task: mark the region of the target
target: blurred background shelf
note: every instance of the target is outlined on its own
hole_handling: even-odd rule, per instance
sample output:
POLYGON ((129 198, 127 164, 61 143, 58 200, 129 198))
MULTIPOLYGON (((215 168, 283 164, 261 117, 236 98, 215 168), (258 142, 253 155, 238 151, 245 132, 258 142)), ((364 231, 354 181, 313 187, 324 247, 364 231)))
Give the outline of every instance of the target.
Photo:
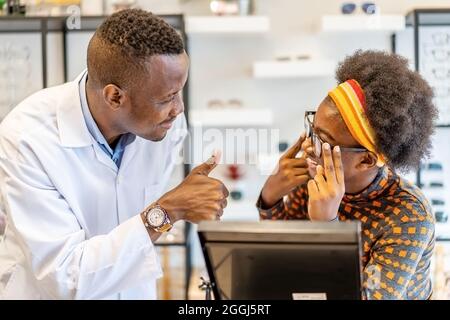
POLYGON ((256 207, 256 201, 244 200, 235 201, 230 199, 227 206, 224 211, 221 221, 259 221, 259 215, 258 211, 256 207))
POLYGON ((450 242, 450 223, 436 223, 435 229, 436 237, 439 240, 449 240, 450 242))
POLYGON ((270 29, 270 19, 266 16, 228 16, 224 17, 206 16, 189 16, 191 17, 186 17, 185 26, 187 34, 230 34, 234 35, 239 34, 258 34, 267 33, 270 29))
POLYGON ((240 127, 263 126, 270 126, 273 122, 273 112, 269 109, 252 109, 239 108, 235 109, 218 110, 200 109, 195 109, 191 110, 189 115, 191 124, 193 126, 231 127, 240 127))
POLYGON ((405 16, 401 15, 323 15, 321 23, 321 32, 357 32, 378 31, 391 32, 403 30, 405 29, 405 16))
POLYGON ((297 61, 258 61, 253 63, 253 77, 258 79, 267 78, 301 78, 324 77, 332 77, 336 66, 336 62, 331 60, 321 59, 311 59, 313 60, 297 61))

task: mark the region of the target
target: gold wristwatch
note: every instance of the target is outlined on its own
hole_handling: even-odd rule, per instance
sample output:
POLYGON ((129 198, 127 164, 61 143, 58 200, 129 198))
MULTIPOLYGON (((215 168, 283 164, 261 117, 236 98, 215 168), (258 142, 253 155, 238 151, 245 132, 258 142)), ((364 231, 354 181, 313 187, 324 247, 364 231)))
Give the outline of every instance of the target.
POLYGON ((150 228, 159 233, 168 232, 173 226, 170 220, 170 218, 166 210, 159 205, 158 204, 154 204, 145 209, 144 214, 145 219, 144 225, 145 223, 146 228, 150 228))

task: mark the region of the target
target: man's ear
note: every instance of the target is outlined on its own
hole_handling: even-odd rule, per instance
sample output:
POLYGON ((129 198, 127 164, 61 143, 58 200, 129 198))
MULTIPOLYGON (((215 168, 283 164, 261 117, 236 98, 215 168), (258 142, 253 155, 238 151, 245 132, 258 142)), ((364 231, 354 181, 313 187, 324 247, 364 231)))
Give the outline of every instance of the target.
POLYGON ((378 157, 372 152, 367 151, 360 154, 359 161, 357 168, 361 170, 366 170, 371 169, 377 165, 378 157))
POLYGON ((107 84, 103 89, 103 96, 106 103, 108 105, 113 109, 115 110, 119 108, 124 104, 125 98, 125 92, 119 87, 113 84, 107 84))

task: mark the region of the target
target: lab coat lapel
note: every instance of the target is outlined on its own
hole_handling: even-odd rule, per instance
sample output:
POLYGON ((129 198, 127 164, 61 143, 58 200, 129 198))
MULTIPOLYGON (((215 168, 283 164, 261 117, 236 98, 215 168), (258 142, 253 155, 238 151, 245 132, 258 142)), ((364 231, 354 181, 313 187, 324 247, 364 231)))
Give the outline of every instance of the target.
POLYGON ((64 87, 62 94, 57 107, 57 121, 60 140, 62 147, 73 148, 92 147, 98 161, 107 166, 117 173, 118 170, 116 165, 95 142, 87 127, 82 111, 78 85, 84 73, 83 71, 73 82, 67 83, 64 87))
POLYGON ((120 171, 124 171, 126 168, 132 161, 137 149, 137 146, 139 142, 139 138, 137 136, 134 141, 127 146, 126 145, 125 149, 121 163, 120 170, 120 171))
POLYGON ((97 143, 94 143, 92 147, 93 147, 97 160, 114 171, 116 174, 118 171, 118 170, 117 166, 111 158, 111 157, 104 152, 97 143))
POLYGON ((81 104, 79 93, 78 84, 82 75, 80 75, 77 79, 64 85, 57 107, 57 121, 60 140, 63 147, 73 148, 80 147, 86 147, 93 144, 93 140, 91 135, 89 132, 82 113, 81 104))

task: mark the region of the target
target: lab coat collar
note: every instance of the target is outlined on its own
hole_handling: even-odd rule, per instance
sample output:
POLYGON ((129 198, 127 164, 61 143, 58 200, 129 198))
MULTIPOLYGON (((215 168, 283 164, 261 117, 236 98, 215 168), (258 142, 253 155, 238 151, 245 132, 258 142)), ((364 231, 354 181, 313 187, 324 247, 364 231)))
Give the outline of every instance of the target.
POLYGON ((83 116, 78 86, 81 79, 85 72, 84 70, 75 80, 75 81, 67 83, 64 87, 64 91, 58 103, 57 110, 57 121, 61 145, 65 147, 73 148, 89 146, 93 144, 93 138, 89 132, 83 116))

